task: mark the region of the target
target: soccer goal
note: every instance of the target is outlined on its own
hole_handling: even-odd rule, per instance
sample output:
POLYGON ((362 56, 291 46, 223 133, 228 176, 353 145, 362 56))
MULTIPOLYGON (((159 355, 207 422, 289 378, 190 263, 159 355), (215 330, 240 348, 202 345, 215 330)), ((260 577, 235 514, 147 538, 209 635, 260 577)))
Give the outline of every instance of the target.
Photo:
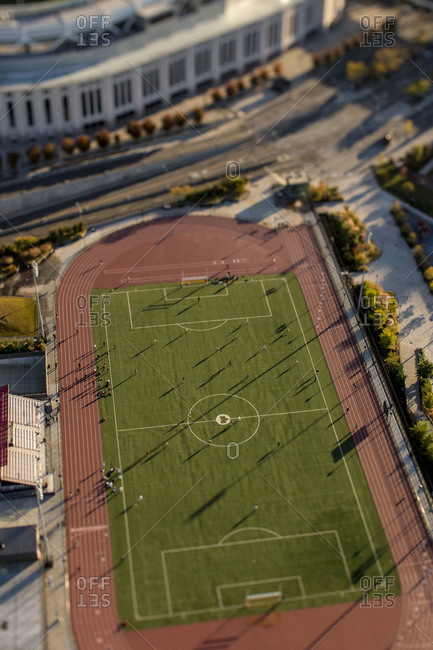
POLYGON ((206 275, 188 276, 182 276, 181 285, 181 286, 193 284, 207 284, 208 280, 208 278, 207 273, 206 275))
POLYGON ((275 591, 273 592, 268 592, 256 594, 251 594, 246 596, 244 605, 247 609, 258 607, 271 607, 283 601, 283 591, 275 591))

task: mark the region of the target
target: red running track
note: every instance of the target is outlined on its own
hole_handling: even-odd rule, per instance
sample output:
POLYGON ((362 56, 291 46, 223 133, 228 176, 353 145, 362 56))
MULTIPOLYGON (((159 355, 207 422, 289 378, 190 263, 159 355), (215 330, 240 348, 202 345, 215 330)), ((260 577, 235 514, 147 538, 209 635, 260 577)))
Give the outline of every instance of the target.
POLYGON ((81 650, 105 649, 208 650, 279 650, 311 648, 330 649, 431 648, 433 644, 432 596, 433 592, 432 549, 415 501, 350 330, 330 281, 326 264, 319 253, 312 231, 307 227, 285 229, 276 233, 250 223, 218 218, 190 215, 184 220, 164 219, 133 227, 109 236, 82 253, 68 269, 57 293, 57 329, 60 397, 62 422, 65 502, 71 618, 77 645, 81 650), (236 275, 294 271, 300 283, 342 404, 350 407, 348 423, 353 431, 356 422, 365 428, 366 435, 356 445, 400 576, 402 594, 391 608, 363 608, 354 603, 188 625, 140 631, 123 631, 119 623, 114 585, 107 507, 102 477, 102 448, 94 380, 89 374, 93 368, 93 348, 88 299, 92 289, 158 282, 178 281, 183 276, 226 271, 228 267, 236 275), (89 580, 99 576, 97 584, 89 580))

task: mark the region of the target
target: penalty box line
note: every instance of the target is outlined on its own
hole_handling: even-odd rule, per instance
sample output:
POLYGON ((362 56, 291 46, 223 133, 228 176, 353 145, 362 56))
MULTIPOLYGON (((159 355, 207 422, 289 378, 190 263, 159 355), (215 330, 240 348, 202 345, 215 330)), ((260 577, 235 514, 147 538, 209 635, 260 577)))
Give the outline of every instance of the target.
MULTIPOLYGON (((171 595, 171 591, 166 561, 166 555, 193 551, 208 550, 214 548, 218 548, 251 544, 265 542, 279 542, 304 537, 321 536, 326 540, 325 535, 334 535, 338 546, 342 552, 342 546, 340 536, 338 530, 334 529, 319 531, 311 533, 304 533, 289 535, 280 535, 277 537, 252 539, 213 544, 201 545, 190 547, 181 547, 170 549, 160 550, 164 585, 166 596, 167 609, 169 616, 181 615, 183 613, 178 611, 173 611, 173 605, 171 595)), ((353 593, 356 590, 352 580, 349 568, 344 553, 340 553, 342 560, 343 568, 350 588, 342 590, 353 593)), ((304 592, 300 597, 296 597, 296 599, 304 599, 309 596, 304 592)), ((195 613, 193 609, 189 614, 195 613)), ((209 610, 200 610, 204 612, 209 610)), ((226 609, 224 605, 222 609, 226 609)), ((264 582, 268 581, 264 579, 264 582)))
MULTIPOLYGON (((196 297, 187 297, 179 299, 167 299, 166 288, 153 288, 136 290, 132 291, 128 290, 121 293, 126 293, 130 324, 132 330, 137 329, 146 329, 164 327, 181 326, 212 323, 224 321, 229 322, 239 320, 249 320, 273 317, 273 315, 264 285, 264 280, 261 279, 257 282, 260 282, 264 296, 266 300, 267 308, 269 313, 264 315, 233 317, 196 321, 191 321, 175 323, 163 323, 145 326, 134 326, 133 322, 132 313, 129 295, 130 293, 134 294, 142 292, 155 291, 162 291, 166 302, 191 299, 196 301, 196 297)), ((203 298, 230 297, 227 286, 225 288, 226 293, 220 296, 200 296, 203 298)))
MULTIPOLYGON (((178 426, 187 426, 189 422, 185 421, 176 423, 164 424, 142 427, 137 427, 121 429, 117 429, 118 432, 125 432, 145 430, 161 428, 173 427, 178 426)), ((277 416, 284 416, 297 414, 304 413, 309 413, 327 411, 327 408, 318 408, 316 409, 310 409, 294 411, 275 413, 267 413, 259 416, 260 420, 270 417, 277 416)), ((202 420, 194 421, 194 424, 199 424, 210 423, 215 422, 215 418, 211 420, 202 420)), ((242 420, 247 419, 256 419, 258 415, 251 415, 247 416, 242 416, 242 420)))

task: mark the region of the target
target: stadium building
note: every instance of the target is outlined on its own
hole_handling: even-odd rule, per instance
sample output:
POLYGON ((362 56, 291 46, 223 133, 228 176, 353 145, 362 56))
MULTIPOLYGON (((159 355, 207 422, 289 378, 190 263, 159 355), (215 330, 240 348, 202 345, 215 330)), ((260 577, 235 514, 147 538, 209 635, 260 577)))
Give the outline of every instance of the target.
POLYGON ((273 58, 314 31, 326 29, 341 16, 345 0, 135 0, 108 0, 103 3, 81 0, 54 1, 5 6, 0 9, 0 141, 47 139, 105 126, 112 128, 123 123, 129 117, 143 115, 184 97, 242 74, 273 58))

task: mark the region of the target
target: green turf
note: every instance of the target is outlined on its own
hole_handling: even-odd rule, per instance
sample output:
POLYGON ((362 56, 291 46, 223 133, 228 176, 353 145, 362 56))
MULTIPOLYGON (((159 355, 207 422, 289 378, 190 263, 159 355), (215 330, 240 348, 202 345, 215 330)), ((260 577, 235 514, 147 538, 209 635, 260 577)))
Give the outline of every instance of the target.
POLYGON ((100 399, 105 467, 122 467, 124 492, 108 495, 117 598, 120 616, 140 628, 221 618, 243 613, 244 596, 282 590, 284 598, 278 609, 305 607, 359 599, 361 577, 389 575, 395 580, 391 593, 400 592, 394 564, 299 284, 294 276, 252 278, 229 285, 151 286, 95 293, 96 310, 100 312, 94 335, 98 355, 109 349, 108 368, 103 366, 106 355, 97 360, 104 380, 110 379, 114 396, 100 399))

